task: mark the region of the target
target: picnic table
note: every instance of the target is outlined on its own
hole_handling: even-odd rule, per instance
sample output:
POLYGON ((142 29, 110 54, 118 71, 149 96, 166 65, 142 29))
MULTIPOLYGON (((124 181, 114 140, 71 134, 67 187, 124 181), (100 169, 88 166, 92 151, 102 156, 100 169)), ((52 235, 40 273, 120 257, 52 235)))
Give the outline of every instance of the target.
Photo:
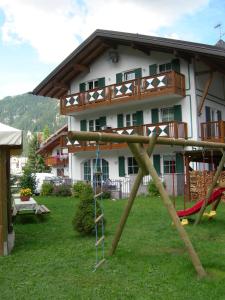
POLYGON ((15 216, 18 214, 22 213, 26 214, 25 213, 35 214, 37 215, 49 213, 51 211, 44 205, 39 205, 32 197, 27 201, 21 201, 21 199, 19 198, 15 198, 12 205, 13 212, 12 215, 15 216))

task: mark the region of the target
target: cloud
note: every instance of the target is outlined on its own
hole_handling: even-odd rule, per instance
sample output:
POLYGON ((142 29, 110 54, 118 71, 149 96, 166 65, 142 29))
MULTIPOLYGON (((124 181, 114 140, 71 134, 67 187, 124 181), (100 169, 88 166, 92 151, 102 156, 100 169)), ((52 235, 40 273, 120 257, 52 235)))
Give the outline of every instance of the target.
POLYGON ((162 28, 171 26, 185 15, 193 14, 208 4, 209 0, 156 0, 107 0, 38 0, 0 0, 0 9, 4 11, 5 19, 1 29, 2 34, 2 38, 5 43, 28 43, 36 50, 41 61, 47 63, 58 63, 77 47, 77 45, 97 28, 155 35, 162 28))

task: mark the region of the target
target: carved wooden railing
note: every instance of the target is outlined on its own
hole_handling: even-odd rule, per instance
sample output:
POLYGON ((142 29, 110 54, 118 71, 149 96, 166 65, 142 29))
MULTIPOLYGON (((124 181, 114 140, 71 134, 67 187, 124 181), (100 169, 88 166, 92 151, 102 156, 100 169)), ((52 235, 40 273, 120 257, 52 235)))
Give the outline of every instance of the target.
POLYGON ((153 76, 149 76, 123 82, 118 84, 114 84, 100 88, 96 88, 85 92, 75 93, 61 99, 60 104, 61 114, 70 114, 70 113, 99 106, 113 104, 120 102, 128 101, 133 100, 140 100, 146 97, 155 97, 170 94, 176 94, 181 96, 185 96, 185 84, 184 75, 177 73, 173 71, 170 71, 153 76))
POLYGON ((45 158, 45 164, 48 166, 58 166, 67 165, 68 163, 68 155, 67 157, 61 156, 52 156, 45 158))
POLYGON ((225 121, 220 120, 222 121, 217 121, 201 123, 201 139, 204 141, 221 142, 225 142, 225 121))
MULTIPOLYGON (((155 133, 161 137, 170 138, 182 138, 187 139, 188 136, 187 131, 187 123, 183 122, 172 121, 170 122, 166 122, 154 124, 148 124, 132 126, 120 128, 113 128, 105 130, 102 130, 102 132, 122 134, 131 135, 137 134, 139 135, 150 136, 155 133)), ((92 151, 96 149, 96 142, 92 141, 76 141, 72 144, 67 140, 66 146, 68 147, 69 152, 92 151)), ((101 148, 106 150, 122 148, 128 146, 124 143, 110 143, 100 142, 99 144, 101 148)))

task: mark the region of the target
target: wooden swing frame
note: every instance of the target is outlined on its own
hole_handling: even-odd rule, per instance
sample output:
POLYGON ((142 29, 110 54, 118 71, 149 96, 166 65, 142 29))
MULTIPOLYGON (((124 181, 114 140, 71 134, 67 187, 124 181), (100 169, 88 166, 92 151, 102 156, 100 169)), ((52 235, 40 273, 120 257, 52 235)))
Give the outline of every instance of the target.
POLYGON ((194 267, 199 277, 205 277, 207 274, 196 251, 193 246, 186 231, 180 222, 173 204, 156 171, 150 158, 156 144, 164 145, 189 146, 200 147, 214 149, 220 149, 223 154, 219 165, 207 193, 205 201, 196 219, 195 226, 199 223, 206 208, 209 199, 216 185, 222 170, 225 163, 225 144, 221 143, 205 142, 201 141, 180 139, 165 138, 161 138, 155 135, 150 137, 135 135, 121 135, 114 133, 92 132, 68 131, 68 137, 71 142, 84 141, 109 142, 122 143, 127 143, 138 164, 139 168, 138 173, 136 177, 126 206, 122 215, 115 234, 109 254, 109 255, 113 255, 115 252, 122 234, 125 225, 133 204, 144 175, 150 175, 152 178, 161 196, 161 198, 177 230, 179 235, 185 246, 194 267), (147 144, 147 148, 143 146, 147 144))

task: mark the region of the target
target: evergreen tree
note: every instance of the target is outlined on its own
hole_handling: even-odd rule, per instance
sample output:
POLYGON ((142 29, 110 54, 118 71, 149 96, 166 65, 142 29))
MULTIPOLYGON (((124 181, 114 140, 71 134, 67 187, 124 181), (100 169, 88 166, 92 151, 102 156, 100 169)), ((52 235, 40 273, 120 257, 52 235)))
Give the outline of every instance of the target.
POLYGON ((45 126, 43 130, 43 141, 46 141, 50 135, 50 131, 48 125, 45 125, 45 126))
POLYGON ((50 170, 49 169, 49 167, 45 165, 45 162, 42 156, 41 155, 36 153, 39 148, 39 144, 38 139, 36 134, 35 133, 29 143, 28 148, 28 160, 26 166, 27 169, 31 170, 32 173, 39 173, 50 170))

